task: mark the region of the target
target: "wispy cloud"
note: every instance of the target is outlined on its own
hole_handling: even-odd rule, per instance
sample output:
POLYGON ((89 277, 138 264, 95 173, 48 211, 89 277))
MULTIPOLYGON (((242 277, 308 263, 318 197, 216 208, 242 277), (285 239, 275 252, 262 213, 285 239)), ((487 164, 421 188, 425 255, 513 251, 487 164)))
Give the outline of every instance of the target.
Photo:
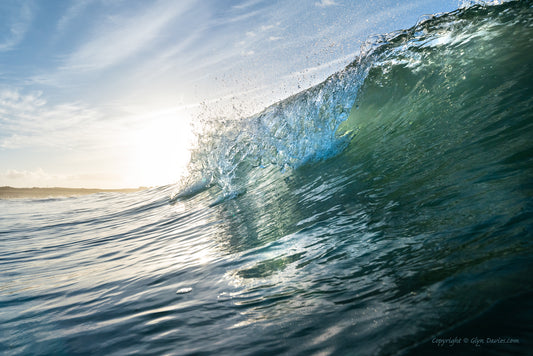
POLYGON ((80 16, 90 3, 94 2, 94 0, 79 0, 75 1, 73 5, 67 9, 65 13, 57 23, 57 31, 62 32, 79 16, 80 16))
POLYGON ((8 11, 0 15, 0 21, 4 23, 0 28, 4 35, 0 37, 0 52, 11 50, 22 41, 25 35, 28 30, 33 19, 33 14, 29 3, 24 2, 19 5, 19 8, 15 9, 14 13, 8 11))
MULTIPOLYGON (((272 32, 278 34, 282 32, 282 29, 280 28, 281 22, 277 21, 276 23, 273 23, 262 25, 252 30, 245 32, 245 39, 237 42, 236 45, 240 47, 252 47, 259 44, 260 45, 266 41, 270 41, 270 42, 279 40, 283 38, 282 36, 273 35, 272 32)), ((255 52, 255 49, 250 49, 246 52, 255 52)))
POLYGON ((315 5, 319 7, 323 7, 339 5, 333 0, 321 0, 320 2, 316 2, 315 5))
POLYGON ((5 90, 0 93, 0 148, 7 149, 15 149, 29 147, 62 147, 66 149, 76 147, 82 147, 92 144, 97 136, 92 132, 102 125, 103 115, 96 110, 87 107, 80 103, 66 103, 54 105, 48 105, 41 92, 35 92, 28 94, 22 94, 17 90, 5 90))
POLYGON ((187 111, 198 107, 199 103, 178 105, 157 110, 140 105, 131 107, 117 103, 116 106, 107 107, 105 111, 93 108, 81 102, 68 102, 57 104, 49 104, 43 97, 42 92, 22 93, 18 90, 2 90, 0 94, 0 149, 6 149, 13 150, 27 148, 35 149, 44 148, 60 148, 64 150, 101 150, 111 147, 124 147, 125 143, 116 140, 132 131, 141 131, 148 124, 154 122, 162 117, 179 118, 187 111))
POLYGON ((261 14, 261 11, 255 10, 257 11, 252 11, 241 14, 229 16, 226 18, 221 18, 214 22, 213 21, 213 25, 225 25, 234 23, 243 22, 250 19, 251 18, 256 17, 261 14))
POLYGON ((232 8, 242 10, 250 7, 256 5, 262 1, 260 0, 250 0, 252 1, 247 1, 240 4, 234 5, 233 4, 232 8))
POLYGON ((103 26, 94 31, 93 36, 84 44, 67 57, 62 68, 64 70, 86 71, 103 69, 117 64, 143 50, 150 47, 150 45, 172 20, 185 12, 190 5, 190 1, 182 1, 178 2, 160 2, 151 8, 139 10, 140 12, 133 16, 115 16, 103 26))
POLYGON ((8 180, 17 181, 24 181, 28 180, 35 181, 48 181, 60 179, 65 179, 67 176, 56 175, 45 172, 42 168, 38 168, 30 171, 28 170, 23 170, 9 169, 2 173, 3 178, 8 180))
POLYGON ((31 170, 26 170, 8 169, 0 173, 0 185, 8 185, 18 187, 30 187, 34 186, 47 187, 55 186, 68 187, 95 187, 99 186, 93 182, 108 183, 115 186, 120 177, 111 173, 91 173, 69 174, 52 173, 39 167, 31 170))

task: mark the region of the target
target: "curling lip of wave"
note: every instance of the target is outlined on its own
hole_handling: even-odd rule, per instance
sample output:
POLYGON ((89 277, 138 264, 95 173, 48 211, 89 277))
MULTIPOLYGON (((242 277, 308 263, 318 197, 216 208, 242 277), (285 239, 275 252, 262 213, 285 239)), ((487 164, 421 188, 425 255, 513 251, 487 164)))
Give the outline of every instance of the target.
POLYGON ((243 190, 246 183, 242 179, 252 168, 274 165, 283 170, 296 168, 309 162, 322 160, 336 155, 346 149, 358 130, 339 130, 340 125, 347 120, 371 68, 399 65, 413 68, 425 66, 424 56, 440 47, 444 50, 467 43, 483 36, 490 36, 490 23, 483 29, 483 23, 462 25, 463 19, 469 12, 482 11, 501 1, 471 1, 463 3, 462 8, 450 13, 421 17, 417 24, 409 29, 371 37, 364 43, 357 58, 344 69, 332 75, 321 83, 275 104, 248 118, 233 119, 219 118, 206 121, 192 154, 187 177, 178 183, 171 199, 176 200, 189 198, 213 186, 218 186, 223 196, 235 196, 235 191, 243 190))

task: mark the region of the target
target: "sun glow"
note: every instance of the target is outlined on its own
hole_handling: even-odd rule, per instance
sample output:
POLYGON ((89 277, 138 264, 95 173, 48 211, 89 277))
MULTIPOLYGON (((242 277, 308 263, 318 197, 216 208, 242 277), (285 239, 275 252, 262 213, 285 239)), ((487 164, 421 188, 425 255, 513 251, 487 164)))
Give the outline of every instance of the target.
POLYGON ((189 149, 192 136, 188 117, 178 115, 174 112, 156 112, 142 118, 139 122, 127 135, 126 144, 128 152, 128 176, 126 180, 134 185, 153 186, 159 186, 177 182, 180 177, 186 173, 186 167, 190 157, 189 149))

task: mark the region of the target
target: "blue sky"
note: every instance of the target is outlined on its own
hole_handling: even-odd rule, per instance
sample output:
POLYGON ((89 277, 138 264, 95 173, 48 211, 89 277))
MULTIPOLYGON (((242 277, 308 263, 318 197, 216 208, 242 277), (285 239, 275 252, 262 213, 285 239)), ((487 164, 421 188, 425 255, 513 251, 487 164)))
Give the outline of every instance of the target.
POLYGON ((192 138, 190 122, 217 116, 247 116, 274 102, 321 81, 353 60, 362 42, 370 35, 385 33, 413 26, 421 15, 453 10, 458 6, 457 0, 374 1, 312 0, 308 1, 242 0, 196 0, 162 1, 111 0, 43 1, 3 0, 0 4, 0 186, 51 186, 111 188, 166 184, 176 182, 188 160, 188 147, 192 138))

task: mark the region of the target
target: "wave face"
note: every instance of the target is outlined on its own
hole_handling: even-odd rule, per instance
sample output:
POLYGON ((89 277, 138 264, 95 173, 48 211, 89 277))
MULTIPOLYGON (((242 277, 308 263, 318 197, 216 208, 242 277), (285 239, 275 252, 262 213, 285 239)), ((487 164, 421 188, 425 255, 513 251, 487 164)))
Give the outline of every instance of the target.
POLYGON ((496 5, 475 5, 424 19, 409 29, 371 39, 353 63, 321 84, 278 103, 249 118, 212 120, 206 127, 191 161, 191 176, 169 200, 175 187, 171 186, 126 195, 104 194, 69 199, 1 201, 0 240, 0 316, 0 354, 160 354, 415 355, 447 353, 527 354, 533 341, 533 278, 533 32, 533 2, 517 1, 496 5), (504 341, 488 344, 488 339, 504 341))
POLYGON ((190 191, 199 191, 194 187, 215 184, 221 189, 221 197, 232 197, 247 185, 246 175, 257 168, 263 168, 273 165, 283 171, 296 168, 303 164, 327 158, 335 155, 347 146, 348 140, 337 135, 339 124, 347 119, 359 89, 368 71, 370 62, 368 57, 365 61, 357 61, 340 72, 335 74, 319 85, 295 95, 266 109, 260 113, 248 118, 222 118, 206 121, 199 136, 196 148, 193 152, 189 169, 190 176, 181 187, 188 197, 190 191))
MULTIPOLYGON (((512 83, 517 79, 524 90, 532 77, 528 72, 531 59, 528 37, 519 31, 529 34, 529 19, 524 15, 522 27, 511 18, 514 14, 493 14, 498 7, 474 6, 441 16, 425 16, 414 28, 373 38, 363 45, 360 56, 342 71, 336 73, 320 84, 269 107, 255 116, 243 119, 222 118, 208 121, 200 135, 190 166, 191 176, 186 183, 208 182, 222 188, 222 194, 230 194, 245 188, 248 183, 244 177, 257 167, 276 166, 283 171, 335 156, 350 146, 362 151, 369 149, 359 143, 370 139, 376 132, 357 132, 374 124, 383 127, 382 133, 386 135, 385 128, 403 127, 417 122, 417 126, 410 126, 408 134, 417 145, 423 144, 416 130, 438 129, 447 131, 448 138, 465 125, 476 125, 483 115, 475 113, 490 110, 501 100, 503 105, 512 105, 499 95, 505 88, 497 83, 512 83), (436 124, 451 119, 448 127, 436 124)), ((381 144, 389 146, 401 145, 386 138, 381 144)), ((435 139, 446 141, 436 133, 435 139)), ((427 134, 426 139, 434 140, 427 134)))

